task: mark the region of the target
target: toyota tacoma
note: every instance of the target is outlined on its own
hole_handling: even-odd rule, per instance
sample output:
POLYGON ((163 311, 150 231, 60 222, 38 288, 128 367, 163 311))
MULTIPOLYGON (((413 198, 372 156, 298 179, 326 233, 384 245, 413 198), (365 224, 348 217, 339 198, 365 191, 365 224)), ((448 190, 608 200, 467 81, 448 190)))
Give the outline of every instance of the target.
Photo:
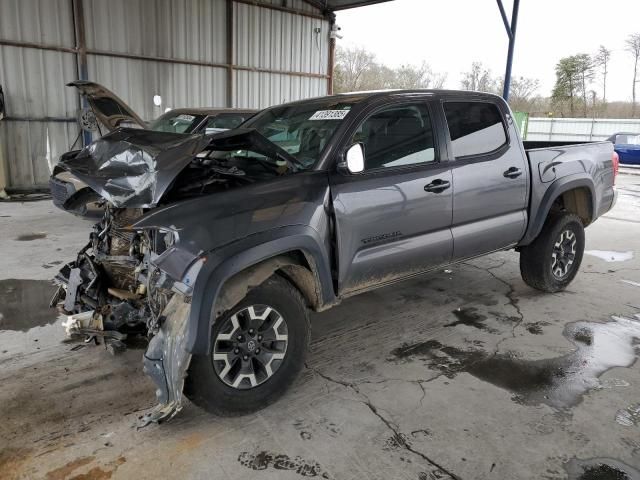
POLYGON ((239 128, 212 135, 178 134, 126 128, 116 129, 72 156, 64 157, 58 166, 84 182, 106 204, 104 218, 94 227, 87 244, 56 276, 60 287, 53 301, 63 313, 68 334, 98 340, 117 350, 125 345, 128 336, 144 334, 149 340, 143 368, 157 386, 158 405, 145 416, 145 422, 169 418, 182 408, 183 394, 213 414, 236 415, 261 409, 282 395, 303 367, 310 334, 308 311, 325 311, 346 297, 492 252, 513 249, 519 253, 522 278, 529 286, 549 293, 563 290, 578 273, 585 245, 584 229, 613 206, 618 162, 612 143, 522 142, 508 105, 498 96, 473 92, 426 90, 344 94, 295 102, 262 110, 239 128))

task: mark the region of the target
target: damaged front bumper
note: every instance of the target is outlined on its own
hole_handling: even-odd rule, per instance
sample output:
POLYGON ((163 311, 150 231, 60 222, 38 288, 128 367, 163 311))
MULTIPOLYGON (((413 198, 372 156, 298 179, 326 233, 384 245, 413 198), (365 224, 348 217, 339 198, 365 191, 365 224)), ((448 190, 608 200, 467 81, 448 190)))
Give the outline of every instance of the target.
MULTIPOLYGON (((147 231, 143 237, 133 237, 128 256, 106 256, 89 245, 80 251, 77 260, 64 266, 55 278, 59 288, 51 303, 60 310, 67 336, 102 342, 112 354, 125 350, 127 335, 146 335, 150 340, 143 357, 144 371, 155 382, 158 404, 141 418, 140 426, 171 419, 182 407, 184 381, 191 359, 191 353, 186 350, 193 285, 206 258, 185 254, 175 243, 158 256, 148 245, 151 237, 147 231), (131 281, 127 290, 115 283, 121 278, 108 275, 113 272, 131 281), (139 259, 138 263, 130 262, 137 253, 139 259), (141 247, 133 242, 140 239, 144 241, 141 247)), ((169 237, 165 231, 161 231, 162 238, 169 237)))
POLYGON ((182 404, 184 380, 192 356, 185 349, 188 318, 191 306, 187 298, 179 294, 175 294, 169 302, 162 314, 162 323, 156 335, 152 338, 144 355, 144 372, 151 377, 156 385, 156 396, 159 403, 149 412, 141 417, 140 427, 145 426, 152 422, 160 422, 171 418, 182 409, 182 404))

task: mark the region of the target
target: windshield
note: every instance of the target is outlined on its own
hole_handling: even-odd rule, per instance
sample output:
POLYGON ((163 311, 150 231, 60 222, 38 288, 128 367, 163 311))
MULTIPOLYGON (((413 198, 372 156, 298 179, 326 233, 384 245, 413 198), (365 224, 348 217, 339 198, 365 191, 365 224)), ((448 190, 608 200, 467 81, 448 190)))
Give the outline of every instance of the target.
POLYGON ((152 130, 171 133, 191 133, 202 121, 205 117, 205 115, 197 115, 182 113, 174 113, 170 112, 161 116, 150 124, 149 128, 152 130))
MULTIPOLYGON (((311 168, 315 163, 333 135, 351 109, 353 104, 342 102, 338 99, 333 98, 324 100, 272 108, 259 113, 245 124, 245 128, 251 128, 256 130, 270 141, 283 149, 298 160, 298 168, 305 169, 311 168)), ((233 156, 264 157, 253 152, 247 151, 235 151, 233 156)))

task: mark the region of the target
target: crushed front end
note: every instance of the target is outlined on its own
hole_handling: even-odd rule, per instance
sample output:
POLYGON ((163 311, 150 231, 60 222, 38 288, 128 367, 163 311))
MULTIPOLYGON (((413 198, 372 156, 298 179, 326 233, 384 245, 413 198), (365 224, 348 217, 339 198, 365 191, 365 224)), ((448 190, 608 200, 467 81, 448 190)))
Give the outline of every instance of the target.
POLYGON ((145 337, 149 342, 144 358, 145 372, 154 380, 159 404, 143 419, 143 423, 169 418, 181 409, 183 381, 191 359, 185 347, 193 287, 206 258, 201 246, 211 250, 214 242, 210 232, 200 228, 201 212, 192 208, 192 219, 171 215, 172 209, 181 202, 194 204, 199 199, 279 176, 295 170, 295 158, 252 129, 239 129, 210 136, 179 134, 122 128, 106 135, 77 153, 59 159, 58 168, 73 175, 87 185, 63 203, 70 209, 87 196, 104 206, 104 216, 93 228, 88 242, 79 252, 76 259, 63 267, 56 278, 59 288, 52 302, 65 318, 64 325, 69 336, 104 344, 113 354, 123 350, 132 337, 145 337), (247 148, 263 157, 240 153, 247 148), (175 227, 174 223, 188 224, 190 229, 175 227))
MULTIPOLYGON (((130 225, 144 213, 140 208, 114 208, 107 204, 104 216, 94 227, 88 243, 79 252, 76 260, 64 266, 55 278, 59 288, 51 306, 56 306, 65 320, 63 324, 69 337, 102 344, 113 354, 123 351, 131 340, 145 338, 149 342, 144 357, 144 370, 154 381, 159 404, 142 419, 144 424, 169 418, 181 409, 184 378, 191 357, 184 347, 185 331, 190 308, 192 288, 184 283, 169 276, 155 264, 174 253, 177 233, 170 230, 148 229, 135 232, 130 225)), ((188 260, 191 265, 187 272, 191 284, 204 260, 194 256, 188 260)))

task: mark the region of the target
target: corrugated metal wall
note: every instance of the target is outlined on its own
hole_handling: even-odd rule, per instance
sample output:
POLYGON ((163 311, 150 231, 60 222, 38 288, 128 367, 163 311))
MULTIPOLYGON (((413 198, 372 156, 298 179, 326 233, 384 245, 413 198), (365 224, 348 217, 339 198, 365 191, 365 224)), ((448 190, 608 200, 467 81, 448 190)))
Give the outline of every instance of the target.
POLYGON ((88 51, 113 52, 144 56, 150 59, 145 60, 89 54, 87 60, 90 79, 101 83, 121 97, 145 120, 152 120, 163 112, 165 108, 207 106, 226 107, 226 68, 175 63, 150 60, 155 57, 224 64, 226 60, 226 5, 224 1, 200 0, 160 0, 151 2, 147 0, 84 0, 85 25, 88 51), (157 94, 162 97, 163 104, 160 108, 153 105, 153 96, 157 94))
POLYGON ((316 74, 317 78, 247 70, 238 70, 235 76, 235 103, 237 107, 259 108, 303 98, 326 94, 327 86, 326 76, 328 67, 328 57, 329 25, 327 21, 239 3, 234 5, 234 63, 239 66, 254 69, 265 69, 316 74))
MULTIPOLYGON (((0 45, 0 83, 3 87, 6 104, 6 118, 0 122, 0 145, 3 157, 6 161, 10 185, 25 186, 46 182, 52 161, 67 150, 79 132, 74 120, 79 103, 76 95, 64 87, 64 83, 76 78, 75 54, 62 51, 46 50, 0 45)), ((40 42, 63 48, 74 48, 74 39, 70 0, 41 1, 35 0, 0 0, 0 38, 23 42, 40 42)))
POLYGON ((557 141, 594 141, 603 140, 615 133, 622 132, 640 132, 640 120, 636 119, 596 119, 574 118, 548 118, 540 117, 538 118, 529 118, 528 128, 526 140, 557 141))
MULTIPOLYGON (((86 40, 87 78, 106 86, 128 103, 143 118, 150 121, 171 107, 228 107, 257 108, 327 93, 329 41, 329 22, 311 5, 301 0, 288 0, 287 7, 298 12, 284 12, 282 0, 259 0, 263 4, 272 5, 273 9, 238 0, 232 1, 233 57, 229 66, 227 42, 227 0, 78 0, 82 2, 86 40), (161 107, 153 106, 153 95, 161 95, 163 102, 161 107)), ((52 166, 60 155, 67 151, 79 133, 75 120, 80 104, 76 92, 63 85, 79 77, 78 48, 74 31, 73 0, 0 0, 0 43, 0 78, 7 104, 6 118, 0 122, 0 143, 8 169, 10 187, 25 187, 46 184, 52 166)))

